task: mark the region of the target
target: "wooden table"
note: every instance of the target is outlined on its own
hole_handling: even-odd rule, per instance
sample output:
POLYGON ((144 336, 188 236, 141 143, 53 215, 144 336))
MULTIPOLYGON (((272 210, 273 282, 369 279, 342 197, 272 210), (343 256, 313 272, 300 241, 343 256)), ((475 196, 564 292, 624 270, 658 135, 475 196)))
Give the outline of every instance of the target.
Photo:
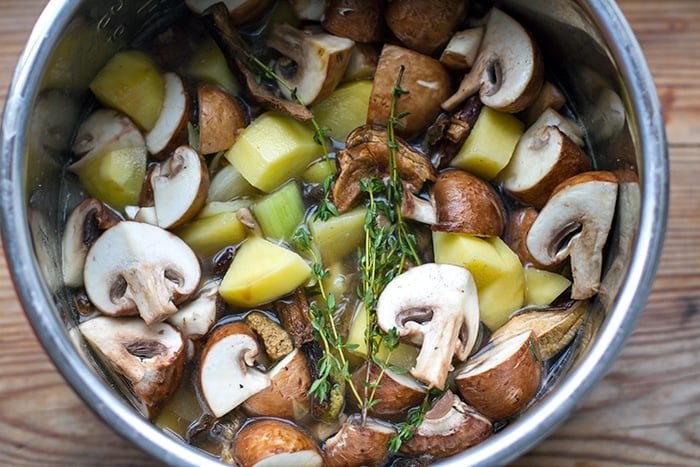
MULTIPOLYGON (((522 465, 610 465, 614 464, 679 465, 700 465, 700 242, 700 25, 700 0, 658 1, 620 0, 620 6, 629 19, 652 68, 666 116, 671 158, 671 204, 667 238, 659 273, 641 322, 611 371, 575 413, 552 436, 516 463, 522 465)), ((29 465, 156 465, 153 461, 118 437, 78 399, 49 361, 32 332, 17 301, 4 260, 0 254, 0 440, 0 466, 29 465)), ((0 99, 3 103, 14 65, 45 0, 0 0, 0 99)))

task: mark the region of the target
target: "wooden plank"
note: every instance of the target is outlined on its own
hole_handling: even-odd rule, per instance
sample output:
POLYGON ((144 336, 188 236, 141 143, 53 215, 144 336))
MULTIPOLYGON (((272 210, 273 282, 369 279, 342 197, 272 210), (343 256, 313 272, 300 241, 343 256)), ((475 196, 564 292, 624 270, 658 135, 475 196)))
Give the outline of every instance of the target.
MULTIPOLYGON (((514 465, 698 465, 700 461, 700 292, 700 249, 698 243, 700 224, 700 186, 697 182, 700 167, 700 3, 694 0, 657 2, 641 0, 619 0, 619 5, 628 17, 648 58, 664 106, 671 149, 672 175, 670 217, 664 254, 651 298, 638 327, 609 374, 563 426, 514 465)), ((15 297, 4 259, 0 256, 0 397, 0 465, 93 465, 98 464, 148 466, 157 464, 119 438, 91 412, 63 381, 35 339, 15 297)), ((3 100, 16 59, 45 0, 3 0, 0 9, 0 96, 3 100)))

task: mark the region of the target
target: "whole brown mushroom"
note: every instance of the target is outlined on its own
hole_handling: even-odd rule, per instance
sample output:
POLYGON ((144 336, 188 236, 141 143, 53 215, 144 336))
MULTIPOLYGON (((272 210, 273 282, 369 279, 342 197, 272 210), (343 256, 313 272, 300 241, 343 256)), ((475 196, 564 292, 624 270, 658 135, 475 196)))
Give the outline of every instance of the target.
POLYGON ((385 18, 389 27, 399 40, 408 47, 421 53, 431 55, 445 45, 462 22, 466 14, 466 2, 462 0, 395 0, 389 3, 385 11, 385 18))

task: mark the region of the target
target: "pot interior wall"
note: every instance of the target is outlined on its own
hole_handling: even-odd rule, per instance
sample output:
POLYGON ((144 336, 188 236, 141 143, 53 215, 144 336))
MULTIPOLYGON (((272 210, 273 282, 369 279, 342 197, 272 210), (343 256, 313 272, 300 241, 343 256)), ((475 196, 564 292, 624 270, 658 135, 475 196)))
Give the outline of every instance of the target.
MULTIPOLYGON (((74 177, 64 167, 71 156, 68 148, 78 121, 84 116, 84 109, 89 101, 88 83, 110 56, 118 50, 134 45, 184 10, 179 2, 160 0, 138 1, 114 0, 110 2, 83 2, 55 46, 43 74, 41 90, 34 102, 26 152, 26 189, 28 216, 35 247, 37 263, 43 274, 46 286, 55 299, 55 307, 45 311, 57 315, 70 329, 76 325, 77 311, 69 292, 62 288, 60 242, 65 215, 80 199, 81 193, 74 177)), ((601 293, 594 306, 593 318, 579 338, 579 345, 564 359, 557 374, 568 371, 585 352, 585 346, 595 341, 595 334, 612 304, 627 271, 639 223, 640 207, 638 161, 638 137, 627 94, 617 69, 596 27, 587 17, 586 10, 573 0, 513 0, 502 5, 528 26, 542 47, 549 74, 566 92, 572 109, 586 127, 588 147, 598 168, 615 171, 621 178, 618 213, 606 265, 601 293)), ((83 352, 98 372, 102 372, 89 355, 83 352)), ((76 339, 76 345, 84 350, 82 339, 76 339)))

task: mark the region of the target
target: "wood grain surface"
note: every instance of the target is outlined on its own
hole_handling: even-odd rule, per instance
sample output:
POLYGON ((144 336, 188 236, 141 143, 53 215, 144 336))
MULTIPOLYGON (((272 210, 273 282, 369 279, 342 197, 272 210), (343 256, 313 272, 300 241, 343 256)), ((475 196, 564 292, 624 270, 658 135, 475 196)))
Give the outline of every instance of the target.
MULTIPOLYGON (((658 276, 642 319, 611 371, 563 426, 515 464, 524 466, 659 465, 700 465, 700 241, 700 25, 700 0, 669 1, 623 0, 618 2, 637 35, 655 78, 665 113, 670 146, 671 174, 671 202, 667 238, 658 276)), ((0 466, 91 465, 121 465, 146 466, 158 464, 119 438, 80 401, 56 371, 35 338, 15 296, 4 258, 0 256, 0 427, 0 466)), ((0 103, 4 101, 15 63, 45 0, 0 0, 0 103)))

